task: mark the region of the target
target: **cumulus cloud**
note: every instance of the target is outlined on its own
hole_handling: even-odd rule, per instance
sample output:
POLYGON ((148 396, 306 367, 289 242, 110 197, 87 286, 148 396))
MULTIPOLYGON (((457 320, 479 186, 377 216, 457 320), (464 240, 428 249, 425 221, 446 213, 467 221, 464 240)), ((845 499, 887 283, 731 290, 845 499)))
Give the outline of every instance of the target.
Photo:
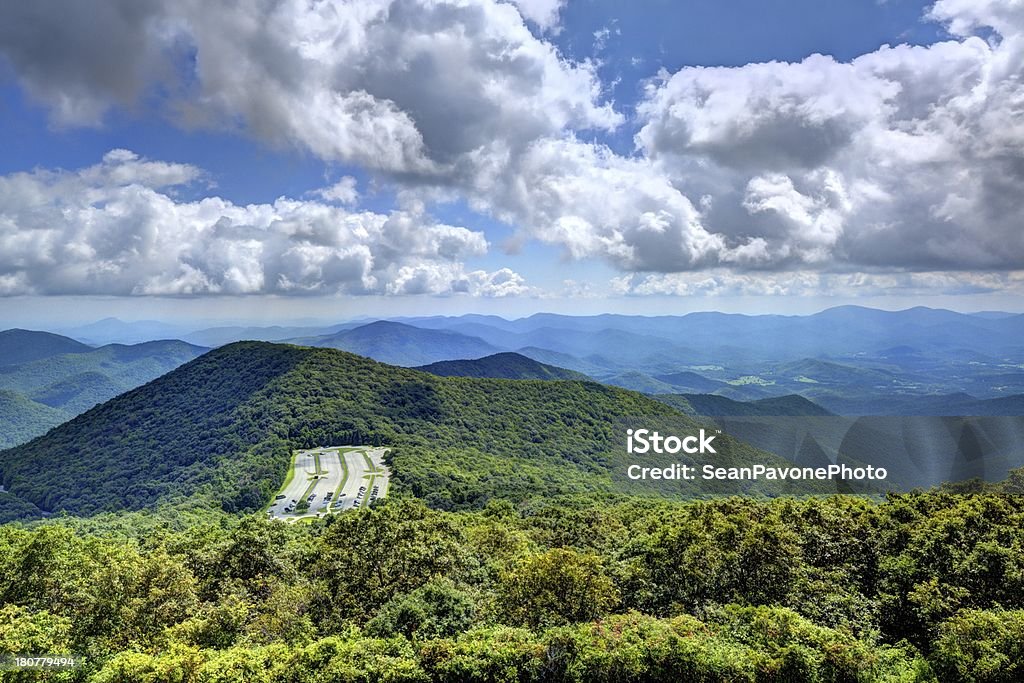
POLYGON ((859 272, 835 273, 807 270, 798 270, 781 273, 739 273, 717 270, 699 273, 637 274, 613 278, 609 284, 612 292, 622 296, 725 296, 736 297, 759 296, 808 297, 830 296, 847 298, 884 296, 895 293, 906 296, 959 295, 998 293, 1024 294, 1024 271, 997 273, 936 272, 872 273, 859 272))
POLYGON ((531 146, 510 169, 511 177, 475 189, 482 207, 521 227, 519 236, 561 246, 569 259, 603 257, 624 270, 680 270, 755 258, 746 243, 734 246, 703 228, 699 209, 645 161, 623 158, 602 145, 569 139, 544 139, 531 146))
POLYGON ((637 109, 645 123, 637 138, 650 157, 681 155, 705 156, 723 166, 753 169, 784 167, 813 168, 829 161, 837 149, 851 142, 855 135, 868 125, 900 90, 898 84, 879 79, 865 78, 853 64, 838 63, 829 57, 813 55, 802 62, 791 64, 775 62, 732 68, 685 68, 670 76, 665 72, 647 88, 646 98, 637 109))
POLYGON ((179 55, 166 16, 154 0, 115 0, 94 4, 69 1, 41 3, 5 3, 0 9, 0 53, 7 58, 22 83, 35 98, 51 106, 52 117, 57 124, 98 125, 111 105, 133 106, 152 87, 171 82, 174 74, 171 63, 179 55))
POLYGON ((328 201, 334 201, 343 204, 353 204, 357 202, 360 196, 357 187, 357 182, 355 178, 351 176, 345 176, 331 186, 314 191, 314 194, 328 201))
POLYGON ((0 53, 6 56, 27 90, 51 107, 60 122, 94 124, 112 104, 134 104, 157 92, 185 125, 241 128, 269 144, 302 147, 325 159, 356 163, 370 169, 442 179, 470 171, 477 156, 505 153, 542 135, 559 134, 567 128, 614 128, 623 118, 600 99, 602 89, 591 64, 565 61, 552 45, 532 35, 519 12, 543 26, 552 27, 560 4, 551 0, 525 0, 517 7, 494 0, 431 2, 424 0, 372 0, 365 2, 206 3, 195 0, 115 0, 89 16, 89 21, 68 22, 87 10, 73 0, 36 5, 3 5, 0 15, 0 53))
POLYGON ((774 62, 730 68, 687 67, 651 80, 637 111, 640 128, 636 136, 638 154, 627 157, 572 136, 542 138, 496 165, 483 165, 468 189, 480 208, 518 227, 516 243, 532 239, 560 246, 568 259, 602 258, 623 271, 668 273, 726 267, 736 271, 814 269, 841 272, 853 269, 927 272, 963 269, 1012 270, 1024 263, 1024 233, 1019 229, 1024 182, 1024 82, 1024 24, 1008 0, 979 3, 939 2, 930 13, 960 37, 925 47, 886 46, 847 63, 817 54, 797 63, 774 62), (984 39, 970 32, 987 29, 996 32, 984 39))
POLYGON ((387 294, 466 294, 482 297, 494 297, 519 296, 534 292, 526 283, 522 276, 508 268, 502 268, 493 272, 478 270, 466 272, 460 264, 452 264, 423 262, 413 265, 407 265, 400 268, 396 276, 387 286, 387 294))
POLYGON ((1019 198, 1024 192, 1024 125, 1019 114, 1024 98, 1024 28, 1018 3, 1005 0, 970 3, 951 0, 937 3, 928 16, 944 22, 961 38, 924 47, 885 47, 844 64, 817 54, 797 63, 754 64, 733 68, 686 68, 653 81, 639 110, 643 125, 636 138, 640 148, 681 190, 709 192, 715 207, 704 214, 704 227, 713 234, 762 237, 772 267, 793 268, 793 263, 920 270, 965 269, 1014 269, 1024 260, 1019 198), (996 33, 987 41, 971 33, 986 27, 996 33))
POLYGON ((929 10, 927 17, 946 24, 951 33, 962 36, 967 36, 980 28, 991 27, 1004 36, 1012 36, 1019 33, 1024 25, 1024 5, 1017 0, 938 0, 929 10))
MULTIPOLYGON (((945 26, 949 38, 928 46, 885 46, 846 63, 818 54, 796 62, 663 71, 648 82, 634 116, 637 127, 634 154, 615 153, 600 140, 626 120, 607 100, 594 63, 567 60, 543 35, 557 29, 562 0, 499 0, 237 3, 212 5, 194 0, 114 0, 82 21, 80 2, 8 3, 0 8, 0 49, 20 83, 64 124, 97 124, 110 107, 142 107, 155 99, 182 125, 238 129, 266 144, 306 149, 326 161, 361 165, 378 180, 395 184, 406 211, 382 217, 309 202, 279 202, 260 210, 227 205, 202 235, 230 235, 199 253, 177 259, 172 280, 165 275, 144 289, 318 291, 330 283, 364 291, 517 292, 523 283, 458 270, 474 239, 424 218, 430 201, 458 199, 513 226, 512 246, 534 240, 560 248, 567 259, 600 259, 629 274, 720 270, 805 273, 1015 271, 1024 260, 1020 197, 1024 195, 1024 14, 1019 0, 937 0, 926 17, 945 26), (432 241, 406 263, 388 246, 403 223, 423 224, 432 241), (320 221, 348 224, 355 238, 327 243, 310 227, 320 221)), ((182 222, 192 204, 177 202, 157 185, 195 169, 146 169, 169 179, 138 180, 131 209, 152 212, 151 222, 182 222)), ((346 180, 313 196, 345 207, 359 200, 355 185, 346 180)), ((42 287, 26 269, 0 274, 0 288, 42 287)), ((131 267, 125 262, 87 273, 95 281, 111 282, 131 267)), ((89 239, 67 250, 97 248, 89 239)))
POLYGON ((566 0, 513 0, 522 16, 538 25, 543 31, 552 31, 557 30, 559 22, 559 14, 565 4, 566 0))
MULTIPOLYGON (((482 233, 437 222, 420 212, 396 211, 386 214, 350 210, 319 202, 280 198, 272 204, 237 205, 216 195, 184 202, 170 191, 202 177, 202 171, 194 166, 147 160, 125 150, 113 150, 97 165, 74 171, 37 171, 0 176, 0 294, 196 295, 201 294, 312 294, 335 293, 366 294, 464 293, 480 296, 502 296, 525 292, 523 278, 506 268, 491 272, 465 269, 464 260, 486 254, 488 246, 482 233)), ((339 195, 337 185, 326 194, 339 195)), ((341 189, 352 189, 344 180, 341 189)))

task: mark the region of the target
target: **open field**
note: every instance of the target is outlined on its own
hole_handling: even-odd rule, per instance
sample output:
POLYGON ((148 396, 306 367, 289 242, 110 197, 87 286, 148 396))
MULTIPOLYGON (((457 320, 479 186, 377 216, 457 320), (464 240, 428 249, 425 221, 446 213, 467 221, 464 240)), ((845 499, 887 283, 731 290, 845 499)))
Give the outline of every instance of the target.
POLYGON ((269 517, 292 521, 350 509, 367 504, 387 494, 390 472, 382 460, 387 449, 371 446, 334 446, 296 451, 293 456, 292 467, 278 495, 268 508, 269 517), (302 502, 308 503, 308 509, 303 509, 302 502))

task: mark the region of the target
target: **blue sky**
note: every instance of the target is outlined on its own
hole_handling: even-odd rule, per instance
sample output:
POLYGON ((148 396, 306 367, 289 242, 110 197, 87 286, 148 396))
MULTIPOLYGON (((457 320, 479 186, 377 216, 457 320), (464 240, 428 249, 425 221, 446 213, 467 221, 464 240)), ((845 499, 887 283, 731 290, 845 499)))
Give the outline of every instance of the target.
POLYGON ((915 2, 618 2, 537 0, 434 3, 423 0, 324 5, 295 2, 228 8, 189 3, 111 3, 90 14, 74 2, 0 8, 0 312, 7 319, 124 317, 283 318, 421 312, 638 311, 648 313, 720 310, 803 312, 849 302, 893 308, 918 304, 973 310, 1020 309, 1024 240, 1020 235, 1024 132, 1010 103, 1019 98, 1024 32, 1021 9, 1010 0, 915 2))

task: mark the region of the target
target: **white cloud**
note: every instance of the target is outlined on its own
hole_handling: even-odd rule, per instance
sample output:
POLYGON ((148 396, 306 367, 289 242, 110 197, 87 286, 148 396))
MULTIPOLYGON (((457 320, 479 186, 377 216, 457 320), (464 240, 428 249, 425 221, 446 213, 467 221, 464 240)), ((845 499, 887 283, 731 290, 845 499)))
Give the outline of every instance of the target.
POLYGON ((929 18, 946 24, 953 35, 968 36, 980 28, 991 27, 1004 36, 1019 35, 1024 27, 1024 4, 1017 0, 938 0, 927 13, 929 18))
POLYGON ((952 31, 965 37, 925 47, 885 47, 844 64, 818 54, 793 64, 775 62, 731 68, 686 68, 652 82, 639 109, 644 124, 636 139, 642 151, 685 193, 711 195, 713 208, 703 214, 703 225, 711 234, 764 239, 767 264, 779 269, 811 264, 840 271, 852 267, 934 270, 957 268, 1012 269, 1024 261, 1024 242, 1019 238, 1020 198, 1024 192, 1024 125, 1019 114, 1024 88, 1019 76, 1024 65, 1024 26, 1017 2, 991 0, 983 3, 939 2, 929 15, 949 22, 952 31), (986 25, 999 33, 989 42, 966 34, 986 25))
MULTIPOLYGON (((223 202, 196 220, 203 202, 180 202, 160 189, 200 179, 199 170, 123 157, 80 172, 78 183, 107 198, 68 211, 95 215, 57 246, 42 228, 1 234, 14 254, 34 267, 0 272, 0 288, 66 289, 76 282, 130 282, 146 291, 319 291, 342 285, 346 291, 513 292, 517 278, 473 276, 460 263, 483 248, 469 230, 431 223, 424 208, 432 201, 458 199, 515 227, 513 245, 532 240, 559 247, 568 259, 600 259, 627 273, 670 273, 715 269, 827 273, 983 270, 1014 271, 1024 262, 1020 196, 1024 196, 1024 16, 1020 0, 938 0, 927 17, 945 25, 953 38, 928 46, 884 46, 847 63, 817 54, 795 63, 774 62, 727 68, 687 67, 652 78, 638 107, 635 154, 618 155, 600 142, 600 133, 616 129, 625 118, 605 100, 594 62, 567 61, 542 35, 557 29, 561 0, 451 0, 377 0, 355 3, 310 3, 293 0, 268 5, 113 0, 86 20, 78 2, 0 5, 0 48, 20 82, 64 124, 96 124, 112 106, 137 106, 155 96, 181 125, 238 129, 267 144, 308 150, 326 161, 359 164, 377 181, 394 183, 403 210, 387 217, 304 201, 242 208, 223 202), (224 234, 192 254, 164 244, 174 261, 151 283, 131 261, 147 262, 153 242, 176 230, 181 244, 224 234), (104 229, 126 240, 134 251, 120 251, 101 239, 104 229), (345 239, 323 236, 319 223, 344 226, 345 239), (37 275, 45 258, 61 264, 48 279, 37 275), (523 21, 523 16, 542 30, 538 38, 523 21)), ((356 187, 346 179, 316 196, 345 206, 358 200, 356 187)), ((32 186, 11 202, 19 221, 32 223, 23 197, 48 190, 32 186)))
POLYGON ((518 296, 538 293, 534 289, 527 286, 525 280, 522 276, 508 268, 502 268, 497 271, 490 273, 480 270, 469 272, 465 279, 465 291, 480 296, 495 297, 518 296))
POLYGON ((687 67, 670 76, 666 73, 649 85, 645 100, 638 107, 644 125, 636 140, 650 157, 705 156, 722 166, 749 169, 788 167, 809 168, 828 162, 836 151, 848 142, 885 111, 891 98, 899 92, 899 84, 863 75, 853 64, 838 63, 830 57, 812 55, 802 62, 790 64, 774 62, 731 68, 687 67))
POLYGON ((854 298, 894 295, 911 296, 949 296, 993 293, 997 292, 1024 294, 1024 270, 1004 273, 929 272, 832 273, 808 270, 795 270, 782 273, 737 273, 718 269, 700 273, 636 274, 613 278, 609 284, 611 291, 621 296, 662 296, 697 297, 706 296, 753 297, 770 296, 793 297, 831 297, 854 298))
POLYGON ((559 15, 567 0, 512 0, 523 17, 535 23, 544 31, 556 32, 559 27, 559 15))
POLYGON ((351 176, 345 176, 329 187, 318 190, 313 193, 328 201, 334 201, 345 205, 355 204, 358 200, 360 195, 357 189, 357 182, 355 178, 351 176))
MULTIPOLYGON (((572 136, 539 138, 520 152, 483 165, 467 188, 474 205, 519 228, 513 245, 532 239, 560 246, 569 259, 601 258, 623 271, 668 273, 722 267, 743 270, 903 270, 1014 269, 1024 262, 1024 245, 1019 228, 1020 197, 1024 195, 1024 120, 1017 113, 1024 104, 1024 25, 990 19, 1003 33, 988 41, 972 36, 924 47, 884 47, 845 64, 819 54, 793 64, 776 62, 731 68, 685 68, 652 81, 638 111, 642 126, 636 138, 639 154, 628 158, 572 136)), ((986 17, 1005 15, 988 8, 971 26, 982 25, 986 17)))
POLYGON ((568 139, 545 139, 534 144, 519 158, 509 177, 500 178, 490 186, 482 184, 475 190, 482 206, 519 227, 522 236, 563 247, 567 257, 575 259, 601 257, 626 270, 649 268, 671 270, 702 266, 730 258, 732 252, 720 237, 709 233, 702 227, 699 212, 686 196, 673 187, 645 161, 622 158, 600 145, 568 139))
POLYGON ((135 104, 159 86, 162 104, 188 126, 240 128, 268 144, 305 148, 323 159, 358 164, 374 170, 444 179, 472 173, 477 157, 508 152, 544 135, 557 135, 570 128, 612 129, 623 119, 601 100, 601 86, 591 64, 566 61, 553 46, 530 33, 519 12, 545 27, 553 28, 560 4, 549 0, 528 0, 517 7, 494 0, 435 2, 428 0, 373 0, 355 3, 209 3, 192 0, 117 1, 70 29, 67 18, 84 13, 79 3, 69 0, 33 8, 0 5, 0 53, 9 59, 21 83, 63 123, 96 124, 109 106, 135 104))
POLYGON ((0 176, 0 294, 107 294, 111 295, 286 294, 350 293, 355 294, 466 293, 483 297, 524 292, 523 278, 510 270, 466 271, 464 260, 486 254, 488 246, 482 233, 434 221, 422 213, 401 210, 386 214, 349 210, 318 202, 280 198, 272 204, 238 205, 216 196, 190 201, 179 200, 167 191, 203 176, 194 166, 146 160, 124 150, 113 150, 99 164, 76 171, 37 171, 0 176))
POLYGON ((468 294, 472 296, 497 298, 524 295, 532 292, 521 275, 507 268, 502 268, 493 272, 478 270, 466 272, 460 264, 433 262, 422 262, 415 265, 401 266, 396 276, 387 286, 387 294, 468 294))

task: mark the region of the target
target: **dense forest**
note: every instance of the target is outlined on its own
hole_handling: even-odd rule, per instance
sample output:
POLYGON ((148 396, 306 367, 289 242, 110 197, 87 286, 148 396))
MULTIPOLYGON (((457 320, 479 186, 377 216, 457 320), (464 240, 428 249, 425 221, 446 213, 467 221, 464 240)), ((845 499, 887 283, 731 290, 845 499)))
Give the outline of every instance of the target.
POLYGON ((0 433, 0 450, 29 440, 33 437, 43 433, 67 419, 67 415, 61 411, 31 400, 15 392, 0 389, 0 421, 5 427, 0 433))
POLYGON ((507 379, 586 380, 591 379, 582 373, 542 363, 521 354, 512 352, 505 352, 470 360, 460 360, 442 361, 414 368, 422 371, 441 376, 448 376, 507 379))
POLYGON ((154 379, 202 354, 206 349, 175 340, 153 341, 132 345, 112 344, 95 348, 56 334, 15 329, 0 332, 0 449, 22 444, 94 406, 154 379))
POLYGON ((4 673, 4 681, 190 682, 410 681, 1020 681, 1024 675, 1024 502, 1019 475, 999 491, 979 484, 976 491, 899 494, 877 503, 851 496, 763 501, 739 498, 687 503, 566 497, 518 504, 494 500, 479 511, 435 511, 412 499, 388 500, 370 508, 297 525, 217 512, 190 517, 148 512, 0 527, 0 652, 77 653, 86 663, 76 671, 4 673))
MULTIPOLYGON (((863 496, 751 488, 747 495, 688 500, 654 489, 634 495, 611 480, 619 419, 644 415, 697 424, 669 404, 592 382, 450 378, 389 366, 339 351, 242 342, 218 349, 0 456, 5 491, 1 497, 0 556, 0 658, 16 654, 75 654, 81 666, 67 671, 0 671, 0 680, 111 683, 290 683, 332 681, 1021 681, 1024 671, 1024 471, 998 484, 970 481, 933 490, 863 496), (267 520, 260 511, 280 484, 292 448, 333 443, 387 443, 394 484, 393 494, 367 508, 296 524, 267 520)), ((722 434, 721 458, 737 463, 773 457, 722 434)))

